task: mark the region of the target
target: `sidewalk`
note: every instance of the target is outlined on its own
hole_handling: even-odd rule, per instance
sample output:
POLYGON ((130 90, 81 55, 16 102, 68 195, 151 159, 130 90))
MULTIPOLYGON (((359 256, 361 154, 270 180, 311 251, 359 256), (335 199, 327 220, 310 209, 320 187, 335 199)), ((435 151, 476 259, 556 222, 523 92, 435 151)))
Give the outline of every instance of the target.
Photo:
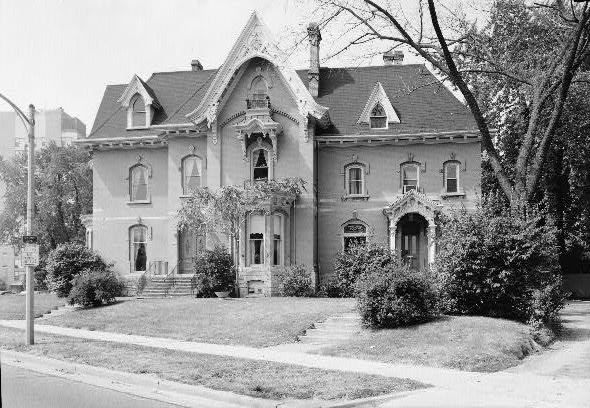
MULTIPOLYGON (((223 356, 290 364, 308 367, 376 375, 398 378, 407 378, 432 385, 446 387, 455 387, 468 382, 480 381, 486 374, 431 367, 382 363, 374 361, 309 354, 298 352, 290 352, 270 349, 191 342, 167 338, 161 338, 68 328, 48 325, 36 324, 34 329, 39 332, 98 341, 111 342, 203 354, 223 356)), ((0 320, 0 326, 25 330, 25 321, 19 320, 0 320)))

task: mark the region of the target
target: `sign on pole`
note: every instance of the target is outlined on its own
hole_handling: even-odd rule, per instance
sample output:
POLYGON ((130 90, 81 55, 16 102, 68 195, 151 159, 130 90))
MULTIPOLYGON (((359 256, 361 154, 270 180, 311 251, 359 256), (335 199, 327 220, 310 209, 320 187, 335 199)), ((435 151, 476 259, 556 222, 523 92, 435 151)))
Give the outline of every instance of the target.
POLYGON ((22 252, 22 258, 24 266, 37 266, 39 263, 39 246, 37 242, 37 236, 29 235, 23 236, 23 240, 24 246, 22 252))

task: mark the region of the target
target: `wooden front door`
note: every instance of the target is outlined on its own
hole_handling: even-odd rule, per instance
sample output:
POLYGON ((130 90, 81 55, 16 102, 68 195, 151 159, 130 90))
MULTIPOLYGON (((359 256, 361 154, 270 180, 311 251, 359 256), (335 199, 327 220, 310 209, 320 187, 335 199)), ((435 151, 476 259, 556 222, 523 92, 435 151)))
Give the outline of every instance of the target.
POLYGON ((203 235, 194 234, 192 231, 186 231, 179 233, 179 260, 178 273, 183 274, 190 274, 194 273, 194 262, 196 257, 201 253, 204 248, 205 243, 205 239, 203 235))

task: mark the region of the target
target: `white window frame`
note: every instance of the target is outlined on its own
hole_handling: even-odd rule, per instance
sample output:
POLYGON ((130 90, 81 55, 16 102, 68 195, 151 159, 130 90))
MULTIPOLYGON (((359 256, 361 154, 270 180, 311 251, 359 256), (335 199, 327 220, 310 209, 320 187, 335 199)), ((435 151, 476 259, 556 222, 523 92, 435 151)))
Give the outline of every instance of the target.
POLYGON ((129 203, 151 203, 151 188, 150 183, 151 173, 150 169, 146 164, 139 163, 129 167, 128 183, 129 197, 129 203), (146 187, 146 198, 140 200, 134 199, 133 192, 133 173, 135 169, 140 167, 144 169, 145 173, 146 187))
MULTIPOLYGON (((416 192, 420 192, 420 174, 421 168, 420 163, 415 162, 411 162, 409 163, 405 163, 401 165, 400 170, 400 175, 401 181, 402 191, 405 195, 406 192, 412 190, 410 189, 406 189, 406 187, 404 175, 404 169, 411 167, 415 167, 416 171, 416 184, 415 188, 416 192)), ((410 180, 414 180, 412 179, 407 179, 410 180)))
POLYGON ((132 272, 145 272, 143 271, 137 271, 135 268, 135 244, 139 245, 143 243, 145 247, 146 251, 146 260, 145 273, 149 269, 148 254, 149 229, 146 225, 140 224, 136 224, 129 227, 128 236, 129 248, 129 260, 132 272), (133 233, 136 228, 144 229, 145 233, 145 240, 136 242, 134 240, 134 235, 133 233))
POLYGON ((361 196, 365 196, 366 194, 365 166, 361 164, 356 163, 354 164, 350 164, 345 167, 345 181, 346 195, 350 197, 361 196), (359 193, 353 193, 351 189, 351 178, 350 174, 352 169, 356 169, 360 170, 361 180, 360 178, 361 184, 361 188, 359 193))
POLYGON ((255 180, 254 177, 254 171, 257 158, 256 153, 260 150, 264 150, 266 158, 268 170, 268 175, 267 180, 274 180, 274 169, 273 154, 272 147, 270 148, 263 144, 262 146, 258 145, 253 146, 250 152, 250 178, 251 182, 263 182, 265 179, 255 180))
POLYGON ((247 243, 247 265, 250 267, 260 267, 266 265, 265 252, 265 240, 267 239, 266 235, 266 215, 257 213, 251 213, 248 218, 247 243), (260 240, 251 238, 252 231, 251 226, 253 217, 261 217, 263 221, 263 228, 260 252, 261 262, 259 263, 255 263, 252 254, 254 242, 260 240))
POLYGON ((371 109, 369 117, 369 127, 372 129, 388 129, 388 120, 387 113, 384 106, 382 105, 380 101, 376 102, 371 109), (375 127, 374 128, 372 119, 374 118, 385 118, 385 126, 381 127, 375 127), (375 109, 379 106, 380 107, 384 114, 379 116, 375 115, 374 114, 375 109))
POLYGON ((455 160, 444 162, 443 167, 443 190, 445 194, 449 194, 451 195, 456 194, 460 194, 461 190, 460 189, 460 162, 455 160), (456 191, 448 191, 447 174, 447 170, 449 166, 455 166, 456 172, 456 191))
POLYGON ((199 188, 203 186, 203 160, 197 155, 192 154, 186 156, 181 159, 181 186, 183 195, 190 195, 191 191, 188 190, 187 182, 187 176, 185 172, 186 167, 185 162, 190 159, 196 159, 199 170, 200 178, 199 188))
POLYGON ((135 93, 132 97, 129 104, 128 117, 128 128, 133 129, 131 128, 136 128, 140 129, 149 127, 148 119, 149 121, 148 112, 150 108, 146 103, 145 98, 139 93, 135 93), (144 119, 142 124, 135 123, 134 118, 135 113, 144 113, 144 119), (143 110, 134 110, 135 105, 140 98, 143 105, 143 110))

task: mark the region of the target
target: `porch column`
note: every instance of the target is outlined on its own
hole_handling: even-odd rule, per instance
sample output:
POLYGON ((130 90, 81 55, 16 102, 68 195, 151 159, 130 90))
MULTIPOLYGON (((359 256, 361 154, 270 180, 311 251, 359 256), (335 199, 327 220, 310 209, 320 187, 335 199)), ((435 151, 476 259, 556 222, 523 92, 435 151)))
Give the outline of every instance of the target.
POLYGON ((433 220, 431 220, 430 222, 429 220, 428 233, 428 261, 429 265, 432 265, 435 259, 436 251, 436 244, 435 240, 436 236, 436 227, 433 220))
POLYGON ((397 246, 396 238, 397 228, 396 224, 391 218, 387 221, 389 221, 389 243, 390 249, 391 251, 395 251, 397 246))

